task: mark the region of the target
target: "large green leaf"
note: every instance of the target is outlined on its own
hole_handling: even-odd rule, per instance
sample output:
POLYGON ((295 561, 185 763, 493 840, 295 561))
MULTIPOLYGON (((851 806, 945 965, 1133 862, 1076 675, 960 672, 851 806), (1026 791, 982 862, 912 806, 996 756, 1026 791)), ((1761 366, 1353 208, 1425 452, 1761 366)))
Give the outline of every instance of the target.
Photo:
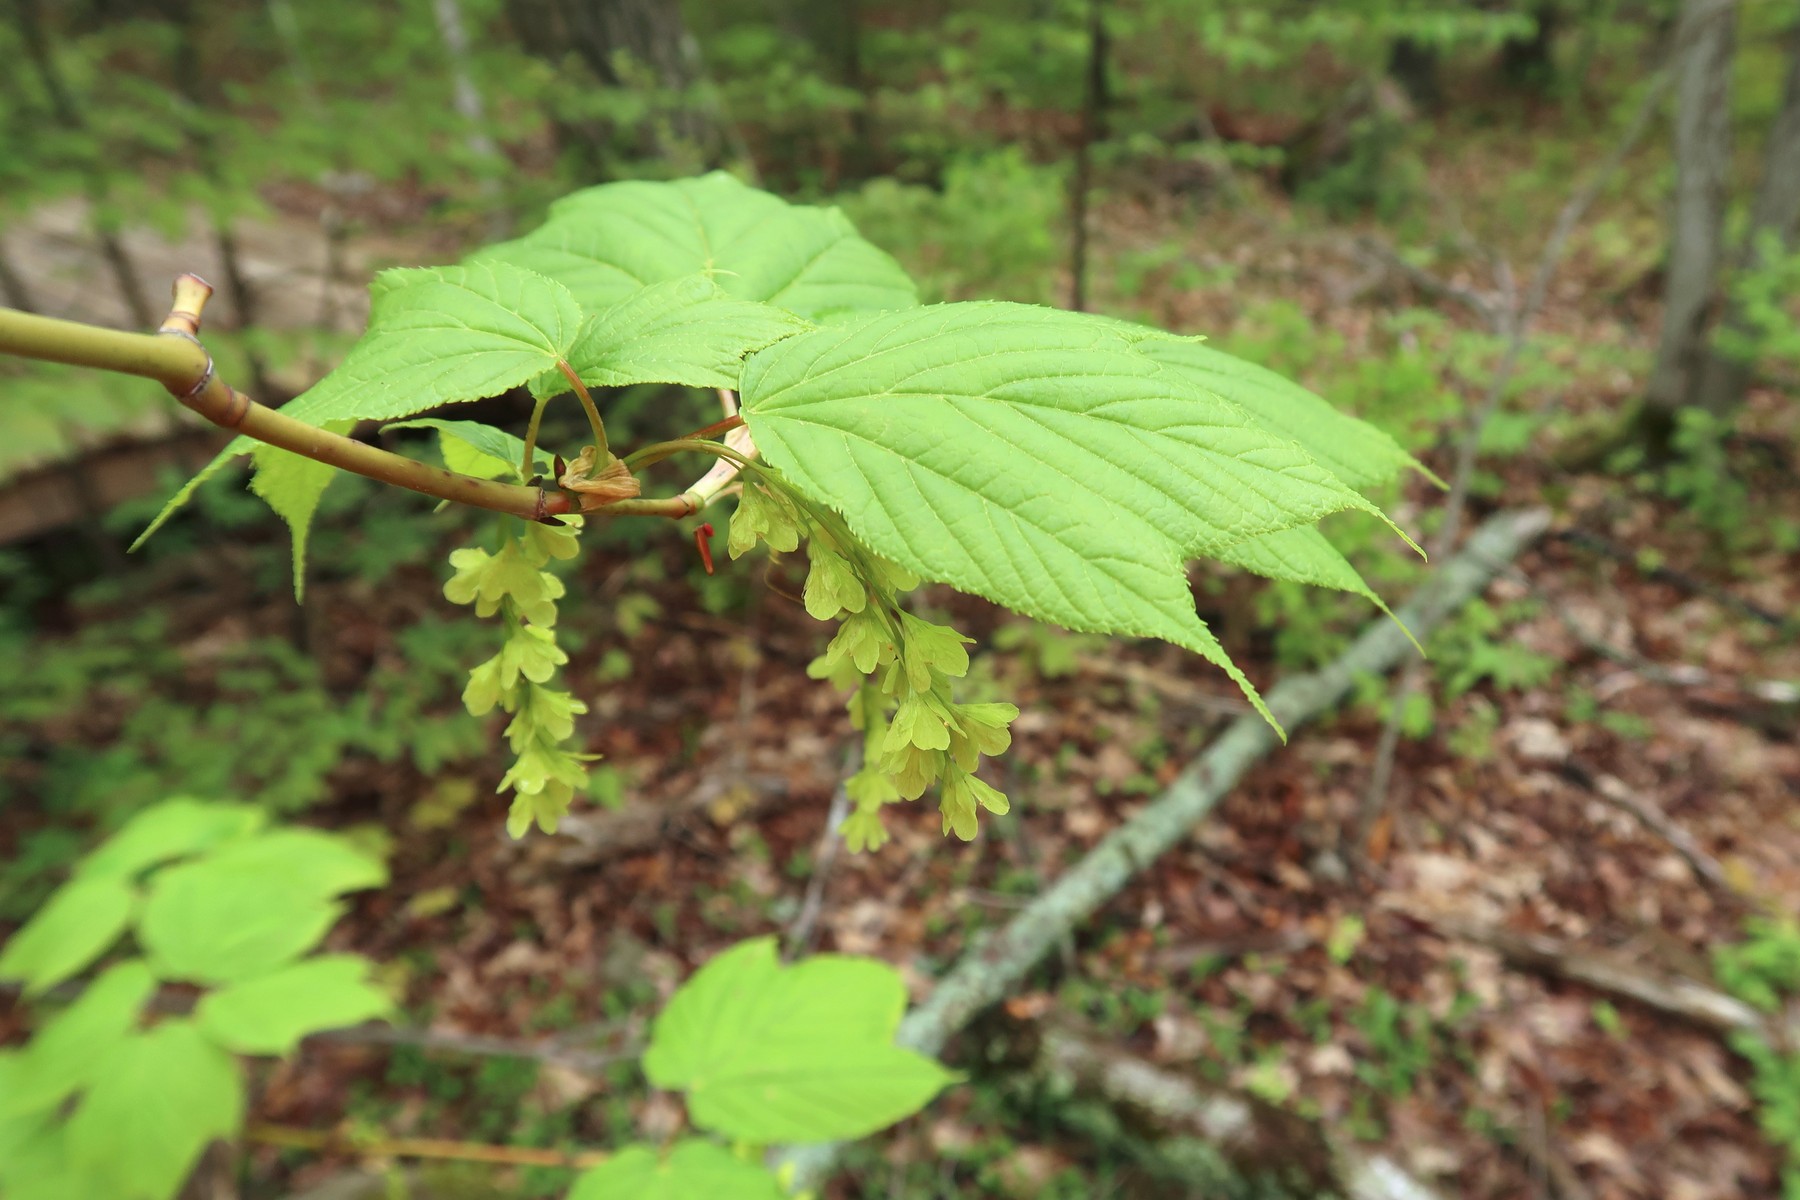
POLYGON ((1352 487, 1363 488, 1384 484, 1406 468, 1435 477, 1382 430, 1346 414, 1311 391, 1273 371, 1224 352, 1193 338, 1147 339, 1140 348, 1143 353, 1173 367, 1193 381, 1244 407, 1267 429, 1300 443, 1313 458, 1352 487))
POLYGON ((135 1029, 140 1013, 157 988, 156 980, 142 959, 118 963, 101 974, 68 1007, 44 1023, 22 1052, 0 1061, 0 1123, 54 1107, 91 1082, 112 1051, 135 1029))
POLYGON ((1246 411, 1144 352, 1177 339, 1103 319, 1013 303, 946 304, 879 316, 790 338, 750 357, 741 382, 745 416, 763 456, 806 495, 841 511, 853 532, 877 552, 924 578, 951 584, 1033 617, 1080 630, 1158 637, 1192 649, 1226 670, 1260 708, 1261 700, 1195 612, 1183 564, 1193 556, 1218 554, 1251 538, 1315 522, 1332 511, 1375 508, 1287 437, 1268 431, 1246 411))
POLYGON ((283 828, 223 846, 207 860, 221 869, 242 870, 274 878, 320 899, 383 885, 389 880, 385 863, 343 837, 311 829, 283 828))
POLYGON ((95 1194, 91 1177, 70 1164, 67 1149, 67 1123, 56 1113, 39 1113, 0 1123, 0 1195, 7 1200, 68 1200, 95 1194))
POLYGON ((620 302, 639 287, 704 273, 732 296, 774 304, 811 320, 826 321, 848 314, 908 307, 917 303, 915 286, 890 256, 862 238, 838 209, 795 206, 720 172, 698 178, 667 182, 635 181, 607 184, 578 192, 555 203, 545 224, 525 237, 478 252, 476 261, 498 260, 518 264, 564 283, 590 312, 620 302))
POLYGON ((92 877, 80 876, 61 886, 32 918, 8 940, 0 954, 0 979, 22 982, 28 994, 39 993, 82 971, 116 941, 128 924, 138 894, 128 880, 109 876, 92 877))
POLYGON ((1215 555, 1220 561, 1268 578, 1279 579, 1350 592, 1381 605, 1381 601, 1356 570, 1316 527, 1300 526, 1254 537, 1225 548, 1215 555))
POLYGON ((141 812, 77 865, 77 874, 87 877, 131 876, 167 860, 199 853, 216 845, 255 832, 267 822, 266 810, 250 805, 210 802, 185 798, 169 799, 141 812))
POLYGON ((785 968, 777 962, 774 938, 745 941, 713 959, 673 996, 657 1020, 642 1064, 652 1084, 685 1092, 691 1120, 701 1128, 749 1142, 813 1142, 863 1136, 916 1112, 955 1077, 935 1062, 894 1044, 894 1034, 905 1006, 905 990, 895 969, 873 960, 824 954, 785 968))
POLYGON ((641 1145, 627 1147, 579 1177, 566 1200, 781 1200, 786 1194, 773 1174, 762 1166, 739 1159, 723 1147, 700 1139, 684 1139, 665 1154, 641 1145))
MULTIPOLYGON (((441 451, 447 469, 484 478, 520 478, 524 452, 524 440, 506 431, 474 421, 420 418, 386 425, 384 430, 427 428, 438 431, 441 451)), ((534 452, 534 466, 538 475, 547 477, 554 472, 551 453, 538 448, 534 452)))
POLYGON ((303 955, 321 940, 340 914, 340 907, 279 877, 203 861, 164 869, 154 877, 139 925, 139 937, 160 977, 214 984, 253 978, 274 970, 303 955))
MULTIPOLYGON (((666 383, 696 387, 737 388, 743 359, 750 353, 812 326, 792 313, 772 305, 732 297, 707 276, 695 275, 647 286, 588 318, 567 358, 585 385, 622 387, 645 383, 666 383)), ((552 370, 533 383, 534 394, 551 397, 571 388, 560 370, 552 370)))
MULTIPOLYGON (((373 284, 370 326, 336 370, 281 410, 285 415, 321 427, 332 421, 403 418, 449 402, 487 398, 528 382, 566 356, 580 330, 581 310, 567 288, 531 271, 499 260, 462 266, 392 271, 373 284)), ((333 473, 301 458, 286 477, 259 490, 296 525, 297 547, 304 539, 304 524, 333 473)), ((239 436, 177 494, 138 540, 140 544, 233 456, 250 452, 257 444, 239 436)), ((259 471, 297 457, 266 446, 257 452, 259 471)))
POLYGON ((392 1013, 392 1000, 369 981, 369 960, 354 956, 322 956, 297 963, 267 975, 232 984, 203 996, 195 1011, 196 1021, 207 1036, 227 1049, 243 1054, 286 1055, 306 1036, 322 1030, 347 1027, 392 1013))
POLYGON ((243 1116, 243 1087, 235 1059, 206 1039, 190 1020, 169 1020, 116 1046, 68 1123, 67 1134, 69 1159, 101 1185, 86 1194, 117 1200, 170 1200, 210 1140, 234 1134, 243 1116))

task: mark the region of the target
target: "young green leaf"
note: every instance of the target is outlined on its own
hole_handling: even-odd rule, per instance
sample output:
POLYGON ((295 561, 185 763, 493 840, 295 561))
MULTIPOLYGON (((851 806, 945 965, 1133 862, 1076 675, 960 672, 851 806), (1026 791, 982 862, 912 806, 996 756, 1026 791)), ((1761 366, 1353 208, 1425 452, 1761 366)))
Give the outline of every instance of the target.
MULTIPOLYGON (((305 559, 311 522, 325 491, 336 475, 336 468, 267 444, 255 444, 250 452, 255 471, 249 486, 290 528, 292 542, 291 557, 296 602, 304 601, 305 559)), ((322 428, 334 433, 347 433, 357 422, 345 419, 322 422, 322 428)))
POLYGON ((21 982, 28 994, 39 994, 80 972, 107 950, 127 928, 138 894, 127 879, 110 876, 78 876, 56 890, 42 908, 0 950, 0 979, 21 982))
POLYGON ((787 1195, 772 1172, 759 1164, 744 1161, 716 1143, 690 1138, 679 1142, 665 1153, 643 1145, 628 1146, 578 1178, 566 1200, 776 1200, 787 1195))
POLYGON ((1265 429, 1301 444, 1314 459, 1351 487, 1360 489, 1384 484, 1406 469, 1415 470, 1440 483, 1433 474, 1382 431, 1347 414, 1309 390, 1271 370, 1226 353, 1195 339, 1167 337, 1143 341, 1140 352, 1177 370, 1192 381, 1245 408, 1265 429))
MULTIPOLYGON (((768 304, 733 298, 706 275, 695 275, 647 286, 586 319, 567 360, 585 385, 619 387, 645 383, 664 383, 706 388, 736 388, 745 355, 812 326, 788 311, 768 304)), ((536 396, 554 396, 571 389, 561 370, 551 370, 532 383, 536 396)))
POLYGON ((666 182, 632 181, 600 185, 568 196, 552 206, 547 222, 528 236, 480 251, 473 261, 506 261, 563 282, 590 312, 619 302, 641 287, 697 274, 709 275, 731 297, 770 303, 813 321, 827 321, 846 314, 902 308, 917 304, 916 289, 892 257, 861 238, 838 209, 795 206, 717 171, 703 177, 666 182))
MULTIPOLYGON (((427 428, 437 430, 440 436, 440 449, 447 468, 456 472, 486 478, 518 477, 525 445, 522 439, 504 430, 474 421, 417 418, 387 425, 384 430, 427 428)), ((550 452, 539 449, 534 452, 534 466, 538 475, 547 477, 553 474, 553 462, 550 452)))
POLYGON ((119 1200, 168 1200, 177 1192, 207 1143, 233 1134, 242 1120, 244 1101, 242 1080, 231 1056, 207 1040, 190 1020, 168 1020, 146 1032, 129 1037, 112 1051, 69 1122, 67 1131, 69 1159, 95 1182, 85 1194, 119 1200))
POLYGON ((56 1113, 42 1113, 0 1123, 0 1194, 8 1200, 60 1200, 92 1194, 92 1180, 69 1162, 67 1147, 67 1122, 56 1113))
POLYGON ((1315 526, 1301 526, 1256 536, 1226 548, 1215 555, 1220 561, 1268 578, 1285 580, 1354 593, 1384 607, 1383 603, 1355 569, 1315 526))
POLYGON ((343 418, 381 420, 406 417, 444 403, 490 397, 527 382, 568 355, 581 326, 582 313, 573 296, 558 282, 503 262, 476 262, 465 266, 416 269, 402 272, 399 286, 375 287, 369 327, 338 368, 281 411, 312 424, 343 418))
POLYGON ((225 845, 205 860, 222 870, 237 870, 263 875, 319 899, 331 898, 348 892, 378 887, 388 882, 388 872, 383 862, 340 836, 303 828, 281 828, 225 845))
POLYGON ((234 983, 204 995, 195 1010, 197 1026, 214 1042, 236 1053, 284 1056, 292 1052, 304 1037, 322 1030, 343 1028, 392 1014, 393 1000, 368 980, 371 963, 360 957, 339 955, 312 958, 259 977, 234 983))
POLYGON ((175 798, 141 811, 76 866, 77 875, 90 878, 109 877, 131 877, 148 868, 168 860, 193 855, 257 831, 267 822, 267 811, 256 806, 175 798))
POLYGON ((1183 563, 1266 533, 1308 524, 1333 511, 1374 508, 1291 440, 1264 430, 1247 412, 1142 352, 1170 339, 1104 319, 1011 303, 948 304, 887 314, 790 338, 750 357, 743 378, 744 415, 765 458, 805 495, 840 510, 852 530, 877 553, 918 574, 1071 629, 1159 637, 1194 650, 1227 671, 1259 708, 1262 701, 1194 611, 1183 563))
POLYGON ((75 1092, 88 1085, 114 1048, 136 1028, 141 1011, 157 988, 156 980, 143 960, 133 959, 113 965, 97 977, 67 1008, 43 1023, 24 1050, 0 1062, 0 1123, 32 1113, 54 1109, 75 1092))
POLYGON ((282 875, 204 860, 165 868, 153 876, 137 934, 161 978, 215 984, 253 978, 285 965, 312 949, 338 919, 340 908, 282 875))
POLYGON ((674 995, 656 1021, 642 1065, 655 1086, 683 1090, 694 1124, 731 1138, 760 1143, 824 1141, 865 1135, 919 1110, 955 1077, 932 1060, 894 1045, 894 1035, 905 1004, 905 990, 895 969, 873 960, 823 954, 786 968, 777 962, 774 938, 743 942, 714 958, 674 995))

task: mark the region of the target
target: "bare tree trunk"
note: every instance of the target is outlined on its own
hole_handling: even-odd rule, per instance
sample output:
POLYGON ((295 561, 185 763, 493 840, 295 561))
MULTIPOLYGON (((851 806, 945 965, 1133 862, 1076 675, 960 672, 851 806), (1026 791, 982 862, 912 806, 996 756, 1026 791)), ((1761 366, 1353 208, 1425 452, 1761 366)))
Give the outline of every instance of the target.
POLYGON ((1501 74, 1513 85, 1546 92, 1554 79, 1555 69, 1552 51, 1565 14, 1554 0, 1540 0, 1530 10, 1535 25, 1532 34, 1523 38, 1509 39, 1502 44, 1499 59, 1501 74))
MULTIPOLYGON (((90 205, 89 223, 102 255, 111 270, 134 324, 140 328, 153 328, 160 319, 143 290, 139 276, 115 228, 110 210, 110 192, 102 166, 96 161, 84 165, 84 190, 90 205)), ((39 0, 15 0, 14 11, 25 48, 48 98, 56 121, 71 133, 89 133, 86 119, 66 86, 54 58, 43 23, 39 0)))
POLYGON ((1693 402, 1699 372, 1706 355, 1706 330, 1713 308, 1721 262, 1726 176, 1730 159, 1730 72, 1735 44, 1736 0, 1686 0, 1678 36, 1686 42, 1678 53, 1675 128, 1676 185, 1662 329, 1646 399, 1652 414, 1666 427, 1676 410, 1693 402))
MULTIPOLYGON (((1790 59, 1782 105, 1768 134, 1763 177, 1753 203, 1737 270, 1754 270, 1766 264, 1761 249, 1770 236, 1782 250, 1791 246, 1800 220, 1800 23, 1789 34, 1790 59)), ((1754 365, 1749 361, 1722 353, 1715 347, 1704 362, 1694 398, 1698 404, 1714 414, 1726 414, 1738 405, 1751 379, 1754 365)), ((1719 329, 1746 332, 1746 315, 1738 303, 1731 301, 1719 329)))
MULTIPOLYGON (((649 147, 663 157, 698 158, 698 164, 714 165, 737 139, 710 92, 696 43, 682 19, 679 6, 667 0, 508 0, 507 13, 522 42, 532 53, 554 62, 572 51, 605 87, 641 86, 645 79, 630 69, 634 64, 661 89, 679 98, 669 109, 667 128, 650 132, 649 147)), ((592 133, 565 126, 560 132, 590 143, 584 147, 597 169, 605 166, 605 132, 592 133)))
POLYGON ((1107 65, 1108 45, 1104 14, 1104 0, 1089 0, 1088 21, 1088 52, 1080 129, 1071 181, 1070 308, 1075 311, 1087 311, 1088 222, 1092 183, 1092 146, 1104 137, 1108 94, 1107 65))
MULTIPOLYGON (((257 302, 242 263, 230 216, 219 198, 226 188, 217 142, 210 127, 200 119, 201 114, 223 104, 213 76, 201 58, 202 28, 193 0, 164 0, 164 13, 177 28, 171 63, 176 90, 185 102, 188 135, 195 148, 200 174, 215 188, 207 214, 219 258, 225 293, 239 331, 251 330, 257 323, 257 302)), ((264 356, 247 343, 244 350, 254 391, 266 404, 279 402, 264 356)))
MULTIPOLYGON (((504 162, 498 146, 488 131, 484 100, 469 67, 469 43, 459 0, 432 0, 433 17, 448 56, 452 77, 454 109, 466 125, 465 144, 473 159, 501 166, 504 162)), ((506 237, 511 227, 510 215, 501 209, 499 179, 493 175, 485 175, 479 184, 482 197, 488 206, 487 235, 491 242, 506 237)))
POLYGON ((26 312, 35 312, 27 286, 12 264, 6 252, 4 243, 0 241, 0 298, 4 299, 7 306, 26 312))

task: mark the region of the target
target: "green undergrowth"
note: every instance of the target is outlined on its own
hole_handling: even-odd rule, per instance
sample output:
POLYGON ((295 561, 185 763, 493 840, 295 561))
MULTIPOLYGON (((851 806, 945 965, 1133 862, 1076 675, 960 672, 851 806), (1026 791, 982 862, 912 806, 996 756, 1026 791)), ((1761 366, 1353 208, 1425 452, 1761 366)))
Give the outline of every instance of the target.
MULTIPOLYGON (((1800 998, 1800 925, 1792 917, 1756 918, 1747 921, 1743 940, 1714 949, 1714 973, 1729 992, 1779 1022, 1784 1016, 1791 1017, 1800 998)), ((1800 1052, 1780 1039, 1745 1030, 1730 1035, 1731 1046, 1751 1065, 1750 1091, 1756 1102, 1756 1118, 1764 1134, 1783 1159, 1780 1175, 1783 1200, 1800 1199, 1800 1052)))

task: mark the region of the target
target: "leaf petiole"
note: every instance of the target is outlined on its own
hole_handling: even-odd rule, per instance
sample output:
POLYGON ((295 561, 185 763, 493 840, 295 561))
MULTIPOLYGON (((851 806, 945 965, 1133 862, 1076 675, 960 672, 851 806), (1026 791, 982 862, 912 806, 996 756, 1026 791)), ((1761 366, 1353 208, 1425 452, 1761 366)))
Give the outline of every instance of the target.
POLYGON ((581 401, 592 431, 598 461, 606 463, 610 454, 607 437, 602 419, 588 389, 568 362, 560 357, 555 365, 568 380, 581 401))

